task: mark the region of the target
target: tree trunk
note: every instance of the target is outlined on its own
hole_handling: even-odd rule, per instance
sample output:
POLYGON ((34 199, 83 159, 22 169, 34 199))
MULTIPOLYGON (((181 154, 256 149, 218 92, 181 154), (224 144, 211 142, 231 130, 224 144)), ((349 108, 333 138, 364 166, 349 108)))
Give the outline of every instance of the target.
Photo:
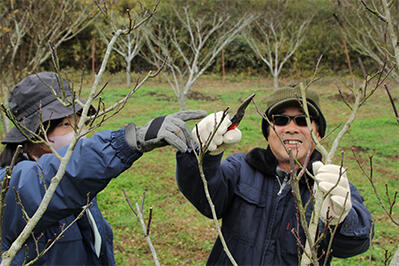
POLYGON ((126 65, 126 80, 127 88, 130 88, 131 82, 130 76, 131 68, 131 61, 127 60, 126 65))
MULTIPOLYGON (((161 48, 162 47, 158 46, 158 56, 157 65, 157 69, 159 69, 161 64, 160 60, 161 56, 161 48)), ((160 36, 160 32, 161 30, 159 26, 158 31, 158 38, 162 38, 160 36)), ((161 75, 158 75, 158 82, 161 82, 161 75)))
POLYGON ((222 80, 224 83, 225 79, 225 59, 224 57, 225 49, 222 49, 221 54, 221 59, 222 63, 221 61, 222 69, 222 80))
MULTIPOLYGON (((11 130, 11 126, 10 122, 6 116, 3 112, 0 112, 1 113, 0 117, 3 129, 3 134, 2 138, 11 130)), ((8 108, 8 102, 9 96, 8 89, 5 87, 3 87, 2 90, 3 98, 5 107, 8 108)))
POLYGON ((280 87, 279 86, 278 74, 274 73, 273 74, 273 82, 274 90, 276 90, 280 87))
POLYGON ((186 94, 182 93, 179 95, 179 99, 180 111, 182 111, 186 110, 186 103, 187 99, 186 94))
POLYGON ((96 46, 96 35, 95 30, 93 36, 92 48, 91 55, 92 70, 93 82, 95 78, 95 62, 96 46))
POLYGON ((10 130, 10 123, 8 119, 4 114, 2 111, 0 114, 0 118, 2 123, 3 131, 1 136, 2 140, 5 136, 10 130))

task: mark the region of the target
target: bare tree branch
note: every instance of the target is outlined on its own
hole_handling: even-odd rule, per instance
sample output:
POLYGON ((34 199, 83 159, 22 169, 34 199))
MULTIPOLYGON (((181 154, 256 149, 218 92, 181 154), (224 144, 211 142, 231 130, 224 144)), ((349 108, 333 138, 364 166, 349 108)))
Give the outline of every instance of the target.
POLYGON ((155 263, 155 265, 159 266, 160 264, 157 257, 157 254, 151 240, 149 235, 151 222, 152 218, 152 208, 150 208, 149 214, 149 218, 146 226, 143 216, 143 211, 145 196, 145 192, 143 192, 141 204, 141 206, 139 206, 137 202, 135 205, 136 207, 136 211, 133 207, 125 191, 122 188, 122 191, 129 206, 132 211, 139 220, 142 226, 142 229, 144 233, 144 235, 149 246, 155 263))
POLYGON ((312 19, 311 17, 302 21, 292 21, 284 18, 283 11, 274 10, 266 14, 263 13, 258 16, 254 27, 248 30, 243 34, 250 47, 255 53, 269 69, 269 71, 273 77, 274 90, 279 88, 279 76, 284 65, 293 55, 304 40, 306 31, 312 19))
MULTIPOLYGON (((116 40, 121 35, 127 31, 119 28, 115 33, 108 46, 100 68, 96 75, 91 89, 81 112, 79 121, 74 129, 75 133, 64 155, 65 156, 60 156, 50 144, 47 138, 46 130, 42 122, 40 128, 40 129, 44 134, 44 138, 35 132, 31 132, 14 118, 9 108, 3 107, 4 111, 8 114, 10 118, 15 120, 15 125, 20 128, 24 132, 28 132, 37 139, 35 140, 26 135, 27 139, 33 142, 43 143, 48 146, 60 161, 60 165, 55 176, 51 180, 51 182, 44 194, 41 203, 31 218, 26 215, 27 223, 20 234, 12 244, 9 249, 2 254, 2 258, 1 265, 10 265, 17 252, 21 249, 26 240, 30 237, 33 230, 47 209, 48 205, 64 175, 66 167, 75 147, 76 142, 83 136, 88 133, 83 131, 84 126, 89 122, 91 118, 88 114, 92 103, 98 93, 103 88, 99 88, 99 84, 109 59, 112 50, 116 40)), ((79 104, 79 100, 73 95, 76 95, 73 91, 72 96, 73 104, 79 104)), ((90 130, 98 126, 98 124, 93 126, 90 130)), ((152 75, 148 75, 150 78, 152 75)))
POLYGON ((167 58, 165 61, 166 70, 165 75, 177 98, 178 98, 181 110, 186 109, 186 103, 187 95, 192 86, 198 79, 211 65, 220 51, 236 37, 238 33, 246 27, 253 20, 253 16, 245 14, 233 22, 231 17, 215 13, 211 15, 208 13, 203 16, 197 14, 193 14, 187 6, 180 9, 175 9, 175 13, 178 23, 154 19, 151 28, 147 28, 147 46, 152 55, 143 55, 144 58, 153 65, 157 66, 160 59, 167 58))
POLYGON ((234 265, 238 265, 227 246, 226 242, 221 231, 216 212, 208 187, 208 184, 205 175, 203 167, 203 161, 205 156, 208 151, 208 148, 211 142, 223 120, 226 117, 228 108, 227 107, 223 114, 219 123, 216 122, 216 115, 215 120, 214 128, 212 132, 208 137, 204 144, 202 142, 199 134, 197 124, 196 129, 197 138, 199 141, 199 146, 197 150, 192 142, 192 148, 197 159, 198 167, 199 171, 204 187, 205 194, 209 204, 214 222, 218 233, 219 238, 222 244, 224 250, 231 263, 234 265))

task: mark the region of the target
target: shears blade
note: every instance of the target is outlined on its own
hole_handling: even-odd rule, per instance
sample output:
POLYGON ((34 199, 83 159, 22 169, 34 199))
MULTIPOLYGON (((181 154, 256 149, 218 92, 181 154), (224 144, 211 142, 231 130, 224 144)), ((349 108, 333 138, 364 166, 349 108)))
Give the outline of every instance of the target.
POLYGON ((236 128, 239 125, 245 114, 245 111, 252 99, 254 98, 255 94, 256 93, 253 93, 243 101, 239 107, 236 112, 230 119, 232 123, 229 127, 228 130, 232 130, 236 128))

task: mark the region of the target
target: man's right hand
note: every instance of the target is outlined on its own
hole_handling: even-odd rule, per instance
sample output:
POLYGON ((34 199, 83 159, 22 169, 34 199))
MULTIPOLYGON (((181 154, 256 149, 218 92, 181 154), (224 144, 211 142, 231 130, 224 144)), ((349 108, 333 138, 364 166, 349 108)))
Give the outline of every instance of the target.
POLYGON ((226 115, 221 123, 223 115, 223 111, 219 111, 221 112, 213 113, 207 116, 197 124, 197 126, 193 128, 192 133, 194 139, 198 145, 200 145, 199 140, 200 139, 203 146, 219 124, 220 124, 209 145, 208 150, 211 155, 215 155, 219 154, 224 151, 227 147, 240 142, 242 136, 241 131, 237 128, 232 130, 228 130, 228 128, 231 124, 231 120, 226 115), (198 133, 196 128, 196 127, 198 127, 198 133))

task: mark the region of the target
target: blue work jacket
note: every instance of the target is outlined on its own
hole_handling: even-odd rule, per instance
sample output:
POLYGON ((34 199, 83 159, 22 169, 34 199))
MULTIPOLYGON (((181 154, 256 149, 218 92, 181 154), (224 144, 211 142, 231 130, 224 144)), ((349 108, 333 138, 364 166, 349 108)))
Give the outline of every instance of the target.
MULTIPOLYGON (((207 155, 204 159, 204 170, 212 200, 215 206, 217 216, 222 219, 222 231, 228 247, 238 265, 298 265, 298 256, 303 253, 298 247, 294 232, 298 233, 304 247, 306 238, 298 220, 296 204, 289 183, 280 191, 281 187, 275 172, 277 161, 270 149, 263 149, 257 148, 246 154, 240 153, 231 155, 221 163, 222 155, 214 156, 207 155)), ((344 258, 359 254, 367 250, 369 246, 372 220, 368 210, 363 204, 363 198, 355 187, 351 184, 351 192, 352 208, 348 215, 338 228, 332 244, 332 256, 344 258)), ((189 201, 205 216, 212 217, 211 211, 205 195, 202 181, 200 177, 196 158, 192 151, 185 153, 177 152, 177 179, 178 187, 189 201)), ((218 237, 207 262, 210 265, 220 265, 231 264, 218 237)), ((307 203, 311 195, 309 189, 313 184, 311 177, 303 176, 300 182, 300 189, 302 201, 307 203)), ((318 251, 322 262, 330 239, 329 235, 321 243, 318 251)), ((308 170, 312 171, 311 166, 314 161, 322 159, 320 153, 314 150, 308 170)), ((311 217, 312 206, 310 205, 306 212, 307 220, 311 217)), ((318 229, 323 230, 324 225, 320 220, 318 229)))
MULTIPOLYGON (((37 249, 32 235, 13 260, 12 265, 21 265, 24 261, 28 262, 37 256, 37 250, 40 252, 50 244, 63 228, 71 224, 89 200, 93 203, 89 208, 92 218, 95 222, 101 241, 97 245, 97 254, 95 248, 95 233, 88 212, 84 213, 83 217, 73 224, 44 256, 42 256, 34 265, 114 265, 113 244, 113 234, 111 228, 102 215, 97 205, 95 197, 110 181, 132 165, 142 154, 129 146, 126 141, 124 129, 116 131, 103 131, 96 134, 92 138, 79 140, 67 166, 65 173, 54 194, 44 215, 35 228, 34 235, 38 244, 37 249)), ((22 161, 16 164, 12 172, 9 189, 5 199, 6 204, 2 227, 3 236, 2 251, 8 250, 13 242, 18 236, 26 224, 21 209, 16 200, 17 193, 28 216, 32 216, 42 200, 46 189, 57 172, 60 162, 53 154, 45 154, 37 162, 28 160, 22 161)), ((0 174, 3 180, 6 168, 1 168, 0 174)), ((66 152, 67 146, 58 150, 62 155, 66 152)))

